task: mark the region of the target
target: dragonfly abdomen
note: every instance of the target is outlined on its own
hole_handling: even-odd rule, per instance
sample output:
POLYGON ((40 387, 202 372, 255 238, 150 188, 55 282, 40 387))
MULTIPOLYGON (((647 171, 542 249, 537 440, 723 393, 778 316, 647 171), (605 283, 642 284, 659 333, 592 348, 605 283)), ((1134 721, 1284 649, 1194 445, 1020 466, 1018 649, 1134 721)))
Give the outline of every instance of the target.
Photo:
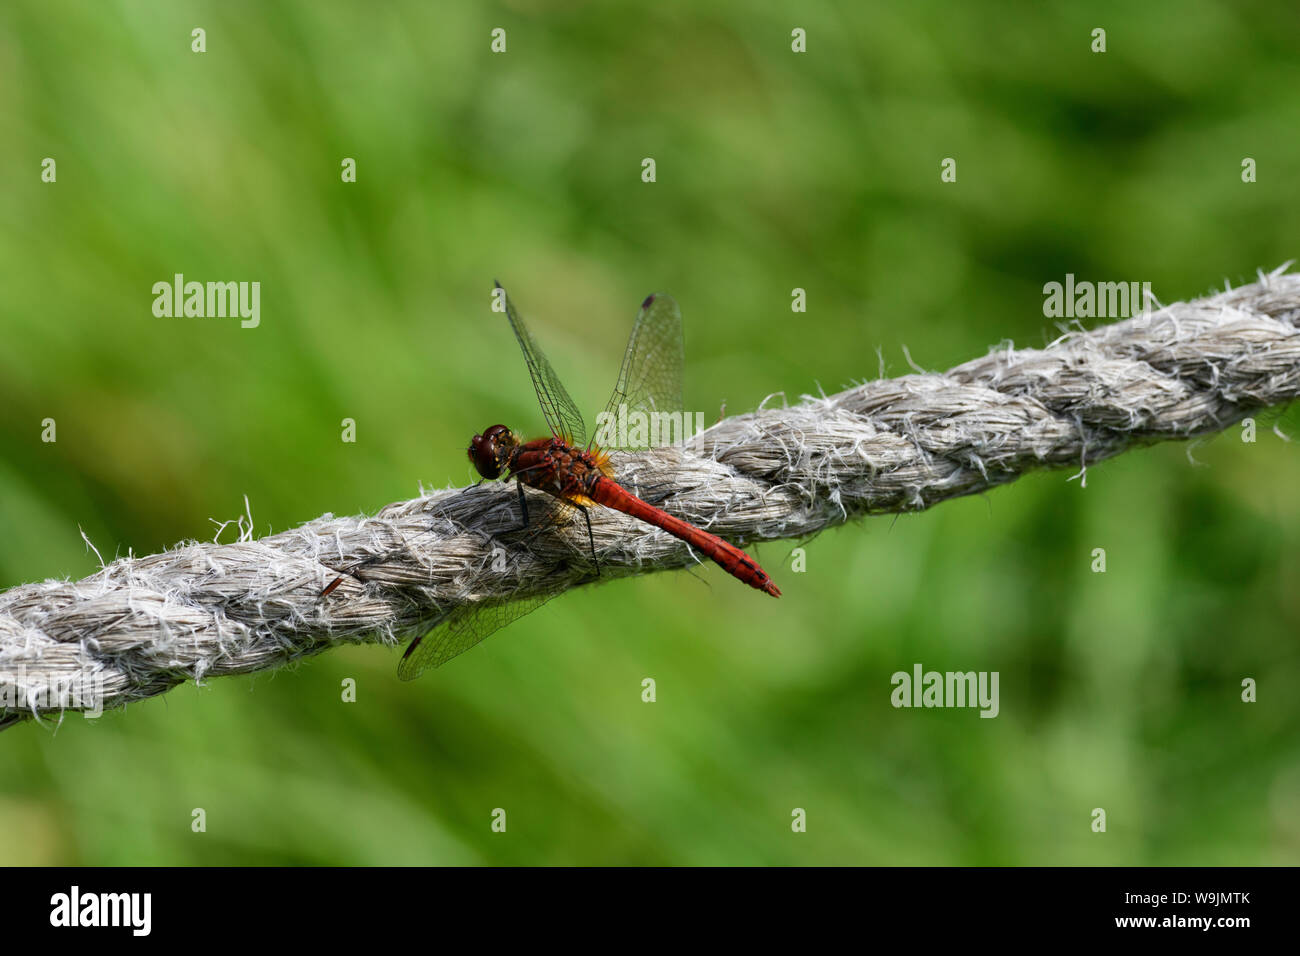
POLYGON ((780 590, 755 560, 746 553, 723 539, 651 505, 607 478, 601 477, 592 484, 589 494, 592 500, 658 527, 684 541, 704 554, 733 576, 755 588, 773 596, 780 596, 780 590))

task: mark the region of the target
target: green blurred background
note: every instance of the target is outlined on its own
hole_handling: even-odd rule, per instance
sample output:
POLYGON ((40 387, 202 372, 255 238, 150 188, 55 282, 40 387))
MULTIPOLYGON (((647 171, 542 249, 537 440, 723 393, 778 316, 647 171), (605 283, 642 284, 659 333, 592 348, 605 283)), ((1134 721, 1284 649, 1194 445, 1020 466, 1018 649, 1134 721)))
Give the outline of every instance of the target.
MULTIPOLYGON (((1193 297, 1300 255, 1300 66, 1295 3, 826 3, 189 3, 15 1, 0 7, 0 324, 0 586, 94 571, 79 528, 107 555, 157 551, 251 509, 259 535, 329 513, 369 512, 427 486, 467 484, 466 437, 493 420, 542 427, 516 346, 485 308, 492 278, 506 282, 580 404, 594 410, 609 392, 636 304, 653 289, 677 295, 687 322, 687 407, 743 412, 773 393, 830 392, 869 377, 907 373, 902 346, 924 367, 946 369, 1005 339, 1035 347, 1057 334, 1042 312, 1042 284, 1064 278, 1149 281, 1162 301, 1193 297), (151 285, 178 272, 197 280, 260 280, 262 323, 153 317, 151 285), (808 313, 790 313, 792 288, 808 289, 808 313), (1092 28, 1108 30, 1108 53, 1090 53, 1092 28), (357 159, 358 183, 340 182, 341 158, 357 159), (942 158, 957 159, 958 182, 939 183, 942 158), (807 29, 808 53, 791 53, 791 28, 807 29), (491 28, 507 30, 507 53, 489 52, 491 28), (57 159, 57 184, 39 182, 45 156, 57 159), (342 418, 358 421, 358 442, 340 442, 342 418), (207 53, 190 52, 192 28, 207 30, 207 53), (1259 182, 1241 183, 1245 156, 1257 159, 1259 182), (645 156, 657 159, 657 183, 639 180, 645 156), (57 420, 58 443, 40 442, 44 418, 57 420)), ((1087 487, 1053 472, 916 516, 863 520, 812 541, 805 574, 792 573, 785 541, 758 550, 786 597, 761 600, 714 568, 629 579, 570 594, 414 685, 395 679, 396 652, 375 646, 340 649, 288 671, 187 686, 94 723, 70 716, 56 734, 31 723, 0 734, 0 862, 103 864, 653 863, 1154 864, 1300 863, 1300 495, 1300 454, 1263 424, 1253 445, 1236 430, 1195 444, 1158 446, 1089 469, 1087 487), (929 670, 999 670, 1002 715, 892 709, 889 676, 920 661, 929 670), (1242 677, 1259 680, 1259 703, 1240 703, 1242 677), (359 680, 358 703, 339 702, 345 677, 359 680), (1089 572, 1094 547, 1107 548, 1108 573, 1089 572), (1090 832, 1092 808, 1108 811, 1108 833, 1090 832), (657 679, 658 703, 641 703, 642 678, 657 679), (508 833, 490 832, 494 807, 507 809, 508 833), (193 807, 208 811, 207 833, 190 832, 193 807), (790 832, 794 807, 808 811, 808 833, 790 832)))

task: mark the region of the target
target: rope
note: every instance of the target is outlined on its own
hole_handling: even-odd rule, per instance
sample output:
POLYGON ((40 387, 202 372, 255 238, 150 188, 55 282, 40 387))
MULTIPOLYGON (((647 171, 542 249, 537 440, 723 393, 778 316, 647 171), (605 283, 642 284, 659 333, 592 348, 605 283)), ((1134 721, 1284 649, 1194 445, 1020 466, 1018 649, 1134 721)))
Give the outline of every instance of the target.
MULTIPOLYGON (((1069 331, 1043 349, 1015 350, 1009 343, 943 374, 922 373, 867 382, 839 393, 724 419, 684 446, 612 456, 621 483, 672 513, 737 543, 804 537, 867 514, 918 510, 1006 483, 1038 467, 1086 467, 1135 446, 1218 431, 1259 409, 1300 398, 1300 277, 1282 267, 1255 283, 1087 331, 1069 331), (668 469, 672 486, 651 486, 668 469)), ((249 520, 233 544, 187 542, 161 554, 117 559, 86 579, 25 584, 0 594, 0 727, 33 716, 117 706, 163 693, 185 681, 276 668, 341 643, 394 642, 424 632, 446 614, 474 605, 555 593, 597 580, 581 519, 501 538, 519 522, 514 486, 482 484, 433 492, 389 506, 373 517, 320 518, 285 532, 254 540, 249 520), (324 599, 319 594, 341 571, 367 561, 324 599)), ((590 510, 601 579, 687 566, 697 559, 678 539, 606 508, 590 510)), ((530 515, 547 509, 548 496, 529 491, 530 515)))

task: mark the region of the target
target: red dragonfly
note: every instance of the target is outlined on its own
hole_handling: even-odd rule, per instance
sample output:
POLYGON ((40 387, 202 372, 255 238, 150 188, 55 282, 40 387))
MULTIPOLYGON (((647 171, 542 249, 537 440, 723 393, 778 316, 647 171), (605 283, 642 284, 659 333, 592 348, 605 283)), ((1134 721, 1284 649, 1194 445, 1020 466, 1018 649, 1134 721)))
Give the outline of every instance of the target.
MULTIPOLYGON (((475 435, 468 448, 469 459, 484 480, 516 479, 522 523, 517 531, 529 527, 528 503, 524 485, 548 493, 584 515, 592 556, 600 573, 588 509, 596 505, 612 508, 653 525, 686 542, 744 583, 775 597, 782 592, 753 558, 732 544, 650 504, 617 483, 608 457, 593 440, 587 441, 584 419, 498 282, 493 296, 506 314, 523 353, 550 435, 523 443, 506 425, 496 424, 475 435)), ((618 381, 601 421, 607 426, 601 434, 609 447, 631 447, 634 443, 611 434, 610 423, 631 420, 640 415, 681 413, 682 399, 683 332, 680 311, 673 297, 657 293, 644 299, 632 330, 618 381)), ((554 595, 546 593, 525 599, 465 607, 450 613, 427 634, 412 641, 398 667, 399 677, 409 680, 475 646, 499 628, 533 610, 554 595)), ((321 594, 327 596, 344 579, 341 574, 321 594)))

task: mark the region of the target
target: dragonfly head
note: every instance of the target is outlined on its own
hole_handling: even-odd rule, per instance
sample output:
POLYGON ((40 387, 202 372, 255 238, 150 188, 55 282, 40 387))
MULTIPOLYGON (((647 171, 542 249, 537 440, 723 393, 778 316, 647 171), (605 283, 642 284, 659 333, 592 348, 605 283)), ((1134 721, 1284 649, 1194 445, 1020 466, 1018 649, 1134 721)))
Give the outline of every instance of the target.
POLYGON ((486 428, 481 435, 475 434, 468 449, 468 456, 476 469, 485 479, 497 479, 508 468, 510 460, 519 443, 516 437, 506 426, 499 424, 486 428))

